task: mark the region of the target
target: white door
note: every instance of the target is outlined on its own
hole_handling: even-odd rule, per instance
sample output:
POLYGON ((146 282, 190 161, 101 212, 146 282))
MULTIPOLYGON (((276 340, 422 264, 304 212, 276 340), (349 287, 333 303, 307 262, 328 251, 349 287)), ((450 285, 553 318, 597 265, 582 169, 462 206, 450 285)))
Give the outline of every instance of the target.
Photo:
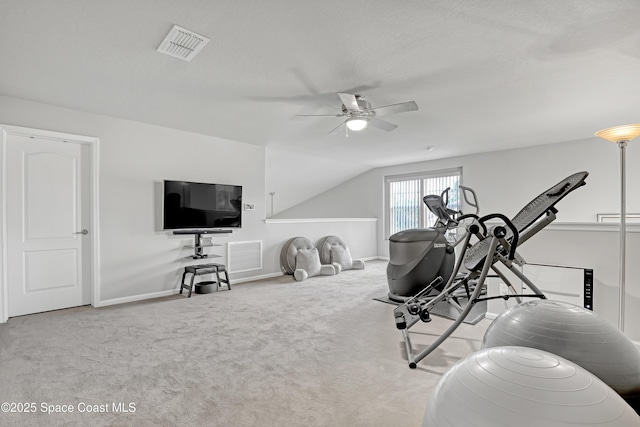
POLYGON ((89 230, 83 233, 82 186, 89 183, 83 183, 83 144, 25 136, 10 135, 7 139, 5 164, 6 174, 6 213, 8 317, 89 304, 90 300, 90 287, 87 279, 88 267, 83 275, 83 244, 89 230))

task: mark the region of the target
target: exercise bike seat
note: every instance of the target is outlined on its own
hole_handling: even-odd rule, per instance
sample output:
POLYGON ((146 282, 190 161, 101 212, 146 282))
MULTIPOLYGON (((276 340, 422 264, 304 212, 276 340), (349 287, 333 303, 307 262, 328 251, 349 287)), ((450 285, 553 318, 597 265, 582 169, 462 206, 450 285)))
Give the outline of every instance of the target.
MULTIPOLYGON (((511 222, 520 235, 545 214, 553 209, 553 207, 569 193, 585 184, 585 180, 588 176, 588 172, 583 171, 574 174, 564 179, 535 198, 517 213, 511 220, 511 222)), ((481 268, 490 249, 491 236, 487 235, 467 250, 463 261, 464 267, 470 271, 477 270, 481 268)), ((510 242, 513 240, 513 233, 508 227, 505 239, 510 242)), ((484 219, 480 217, 480 222, 484 219)))

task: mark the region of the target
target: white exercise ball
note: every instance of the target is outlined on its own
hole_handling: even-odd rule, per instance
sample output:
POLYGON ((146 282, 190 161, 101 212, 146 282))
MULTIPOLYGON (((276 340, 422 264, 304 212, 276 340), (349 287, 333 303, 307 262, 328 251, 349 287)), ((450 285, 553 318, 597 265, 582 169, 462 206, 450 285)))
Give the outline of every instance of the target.
POLYGON ((483 339, 482 348, 501 346, 520 346, 536 348, 556 354, 581 366, 595 375, 615 390, 637 410, 640 393, 640 352, 632 342, 614 326, 591 311, 575 305, 564 302, 545 300, 535 300, 514 306, 497 317, 488 328, 483 339))
POLYGON ((549 352, 531 348, 514 346, 489 348, 478 351, 463 359, 446 372, 436 386, 426 405, 423 427, 574 427, 579 426, 602 427, 623 427, 640 426, 640 418, 630 406, 612 389, 592 374, 576 364, 549 352))

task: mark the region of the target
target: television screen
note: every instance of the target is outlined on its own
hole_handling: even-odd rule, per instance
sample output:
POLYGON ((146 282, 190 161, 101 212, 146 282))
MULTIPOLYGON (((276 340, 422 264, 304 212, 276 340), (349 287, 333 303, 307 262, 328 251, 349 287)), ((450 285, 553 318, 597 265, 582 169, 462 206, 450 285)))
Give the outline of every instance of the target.
POLYGON ((242 187, 234 185, 214 184, 164 180, 164 218, 163 222, 165 230, 174 229, 238 228, 242 226, 241 208, 242 204, 242 187))

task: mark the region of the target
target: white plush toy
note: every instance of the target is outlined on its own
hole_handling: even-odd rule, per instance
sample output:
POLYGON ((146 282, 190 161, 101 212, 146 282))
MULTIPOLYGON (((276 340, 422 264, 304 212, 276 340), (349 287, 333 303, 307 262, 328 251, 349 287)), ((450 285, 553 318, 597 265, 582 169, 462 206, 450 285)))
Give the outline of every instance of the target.
POLYGON ((318 251, 315 247, 310 249, 298 249, 296 256, 296 268, 294 272, 294 278, 298 281, 302 281, 309 277, 320 275, 332 275, 336 274, 336 268, 332 265, 322 265, 319 256, 318 251))
POLYGON ((326 236, 319 241, 317 247, 319 248, 320 262, 326 264, 330 264, 334 266, 337 273, 344 270, 357 269, 365 269, 365 262, 361 260, 353 260, 348 246, 337 236, 326 236))
POLYGON ((310 240, 304 237, 294 237, 286 242, 282 249, 280 258, 281 264, 281 268, 284 274, 293 275, 296 281, 302 281, 309 277, 320 275, 332 275, 336 274, 336 267, 327 262, 324 266, 320 261, 319 252, 313 245, 310 240))

